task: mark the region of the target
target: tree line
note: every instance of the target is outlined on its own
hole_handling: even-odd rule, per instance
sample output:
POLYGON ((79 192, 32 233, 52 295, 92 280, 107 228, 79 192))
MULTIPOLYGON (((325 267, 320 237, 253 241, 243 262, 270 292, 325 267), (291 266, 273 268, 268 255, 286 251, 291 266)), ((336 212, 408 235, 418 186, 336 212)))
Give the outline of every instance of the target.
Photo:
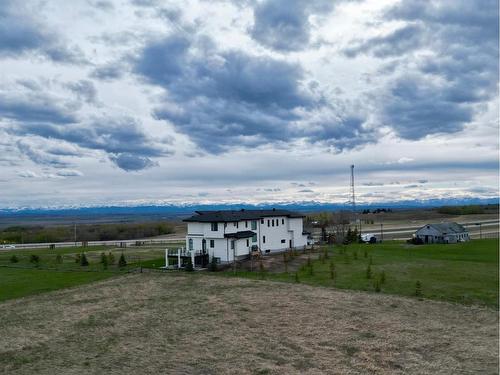
MULTIPOLYGON (((174 232, 174 225, 164 222, 148 222, 146 223, 129 223, 107 224, 92 224, 78 225, 76 228, 76 238, 77 242, 86 241, 127 240, 141 238, 145 238, 169 234, 174 232)), ((75 229, 73 225, 66 225, 64 226, 14 226, 6 228, 0 231, 0 243, 34 243, 57 242, 70 242, 75 240, 75 229)))

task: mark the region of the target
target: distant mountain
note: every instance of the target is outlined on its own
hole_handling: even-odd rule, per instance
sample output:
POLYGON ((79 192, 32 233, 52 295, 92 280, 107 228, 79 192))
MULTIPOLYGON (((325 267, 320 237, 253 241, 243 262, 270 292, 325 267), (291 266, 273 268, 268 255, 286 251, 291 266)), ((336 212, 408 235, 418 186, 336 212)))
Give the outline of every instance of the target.
MULTIPOLYGON (((202 204, 178 204, 114 206, 76 207, 57 207, 35 208, 28 207, 16 208, 0 208, 0 217, 13 216, 88 216, 123 215, 134 215, 143 216, 150 215, 174 218, 186 216, 197 210, 219 210, 258 209, 279 208, 305 212, 310 211, 335 211, 352 208, 347 204, 328 203, 312 201, 301 201, 299 202, 284 202, 272 203, 266 202, 259 204, 238 203, 202 204)), ((479 204, 498 204, 500 199, 496 198, 483 199, 465 198, 463 199, 439 199, 415 201, 407 201, 364 203, 357 204, 357 209, 384 208, 401 209, 464 205, 479 204)))

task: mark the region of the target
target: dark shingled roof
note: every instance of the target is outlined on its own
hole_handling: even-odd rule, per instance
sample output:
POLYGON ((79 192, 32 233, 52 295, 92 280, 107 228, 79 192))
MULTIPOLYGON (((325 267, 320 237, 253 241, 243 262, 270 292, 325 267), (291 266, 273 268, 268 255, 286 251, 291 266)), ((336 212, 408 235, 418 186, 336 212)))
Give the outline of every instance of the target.
POLYGON ((421 228, 421 229, 427 226, 431 226, 437 230, 441 233, 451 234, 458 233, 463 233, 468 231, 461 225, 455 222, 441 222, 443 223, 438 223, 428 224, 421 228))
POLYGON ((227 238, 233 238, 240 239, 249 238, 256 234, 252 231, 240 231, 238 232, 232 233, 228 233, 224 234, 224 237, 227 238))
POLYGON ((266 217, 284 216, 291 218, 301 218, 305 217, 304 215, 294 212, 288 210, 280 209, 256 210, 250 210, 243 209, 239 210, 232 210, 210 211, 195 211, 196 214, 189 218, 182 220, 186 222, 234 222, 244 220, 257 220, 266 217))

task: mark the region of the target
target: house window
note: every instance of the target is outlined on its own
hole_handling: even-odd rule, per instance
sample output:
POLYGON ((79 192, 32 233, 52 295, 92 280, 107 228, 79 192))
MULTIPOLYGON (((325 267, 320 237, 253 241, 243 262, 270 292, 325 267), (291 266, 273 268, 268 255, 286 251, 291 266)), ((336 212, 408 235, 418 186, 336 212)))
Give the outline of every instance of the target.
POLYGON ((251 224, 251 228, 252 230, 256 230, 257 228, 257 221, 252 221, 251 224))
POLYGON ((249 241, 247 238, 246 242, 246 246, 249 247, 249 241))
POLYGON ((237 229, 239 226, 238 222, 235 222, 234 225, 237 229))
POLYGON ((261 219, 261 224, 264 224, 264 219, 261 219))
POLYGON ((210 248, 214 248, 215 246, 215 242, 212 238, 212 240, 210 240, 210 248))
POLYGON ((252 237, 252 243, 256 243, 257 241, 257 236, 255 233, 252 237))
POLYGON ((272 224, 273 228, 275 225, 275 221, 276 220, 272 219, 272 224))
POLYGON ((286 241, 287 240, 283 239, 282 238, 281 243, 286 243, 286 241))
POLYGON ((245 228, 248 228, 248 221, 245 221, 245 228))
POLYGON ((266 241, 266 237, 264 235, 263 237, 263 243, 267 242, 266 241))
POLYGON ((188 242, 188 247, 191 252, 193 249, 193 240, 191 237, 188 242))
POLYGON ((279 226, 279 219, 276 219, 276 226, 279 226))
POLYGON ((231 242, 230 246, 231 250, 234 250, 235 248, 235 241, 233 240, 231 240, 231 242))
POLYGON ((211 231, 218 231, 218 224, 217 222, 213 222, 212 224, 211 222, 211 231))
POLYGON ((270 227, 270 221, 268 218, 267 222, 267 226, 270 227))
POLYGON ((284 219, 282 219, 282 223, 284 226, 284 219))

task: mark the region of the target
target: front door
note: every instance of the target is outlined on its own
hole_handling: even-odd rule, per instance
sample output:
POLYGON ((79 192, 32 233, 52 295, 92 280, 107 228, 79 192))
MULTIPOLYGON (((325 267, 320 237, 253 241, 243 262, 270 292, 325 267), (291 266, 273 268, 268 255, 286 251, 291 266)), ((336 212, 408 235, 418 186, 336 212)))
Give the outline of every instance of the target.
POLYGON ((429 236, 427 235, 425 235, 425 243, 428 243, 429 241, 429 236))
POLYGON ((293 248, 293 245, 292 240, 289 240, 289 247, 292 248, 293 248))

